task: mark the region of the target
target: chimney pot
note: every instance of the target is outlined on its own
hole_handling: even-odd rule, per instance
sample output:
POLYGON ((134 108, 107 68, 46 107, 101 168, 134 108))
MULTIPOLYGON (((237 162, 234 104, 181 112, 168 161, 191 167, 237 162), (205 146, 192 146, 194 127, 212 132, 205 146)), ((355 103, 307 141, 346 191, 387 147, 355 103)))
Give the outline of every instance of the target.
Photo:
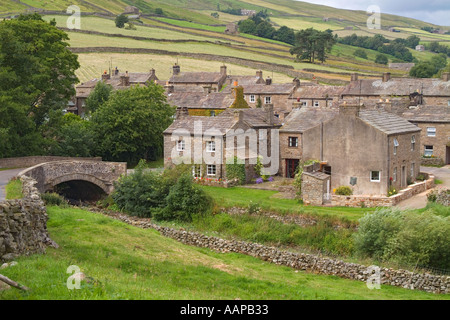
POLYGON ((227 66, 223 65, 220 67, 220 72, 222 75, 226 75, 227 73, 227 66))
POLYGON ((267 77, 266 80, 266 85, 271 85, 272 83, 272 79, 269 77, 267 77))
POLYGON ((274 121, 274 111, 273 104, 269 103, 264 105, 264 109, 266 113, 266 120, 269 125, 273 125, 274 121))
POLYGON ((389 81, 391 77, 391 73, 387 72, 383 73, 382 81, 385 82, 389 81))
POLYGON ((351 73, 351 82, 358 81, 358 74, 357 73, 353 73, 352 75, 351 73))
POLYGON ((188 108, 186 107, 177 107, 176 112, 176 119, 178 120, 186 117, 189 116, 188 108))
POLYGON ((293 81, 295 87, 298 88, 300 87, 300 79, 296 78, 294 78, 293 81))
POLYGON ((180 71, 180 66, 177 64, 176 63, 173 67, 173 75, 177 75, 179 74, 181 70, 180 71))
POLYGON ((263 78, 263 74, 262 70, 258 70, 257 72, 256 70, 256 77, 258 77, 262 79, 263 78))

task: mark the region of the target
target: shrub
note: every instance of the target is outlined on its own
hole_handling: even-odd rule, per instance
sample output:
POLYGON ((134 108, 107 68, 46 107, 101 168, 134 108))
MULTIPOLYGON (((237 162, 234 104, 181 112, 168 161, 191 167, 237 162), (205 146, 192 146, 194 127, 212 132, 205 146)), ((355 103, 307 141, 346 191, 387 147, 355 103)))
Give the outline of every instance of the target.
POLYGON ((264 182, 263 178, 260 177, 256 179, 256 184, 260 184, 264 182))
POLYGON ((387 65, 388 63, 388 59, 386 55, 382 54, 377 54, 375 61, 375 63, 387 65))
POLYGON ((336 189, 335 194, 338 195, 344 195, 349 196, 353 194, 351 187, 347 186, 341 186, 337 188, 336 189))
POLYGON ((436 202, 437 196, 437 190, 433 190, 427 194, 427 198, 428 202, 436 202))
POLYGON ((354 52, 354 56, 356 56, 364 59, 368 59, 367 52, 366 54, 365 50, 361 49, 356 49, 354 52))
POLYGON ((248 207, 248 213, 251 214, 258 214, 261 210, 260 204, 259 203, 255 203, 252 201, 250 201, 248 207))
POLYGON ((395 187, 391 186, 390 186, 388 190, 388 192, 387 196, 389 197, 394 195, 398 193, 397 189, 395 187))
POLYGON ((233 163, 227 163, 226 166, 226 176, 227 180, 238 179, 238 180, 240 184, 244 184, 246 182, 246 178, 245 163, 239 163, 238 158, 234 156, 233 163))
POLYGON ((44 201, 45 205, 54 205, 63 207, 67 206, 67 201, 60 195, 56 193, 44 193, 42 194, 41 195, 41 199, 44 201))
POLYGON ((424 174, 419 174, 416 178, 416 180, 421 181, 427 180, 426 179, 426 178, 424 174))
POLYGON ((192 221, 192 216, 198 214, 203 215, 211 211, 213 204, 212 198, 200 187, 194 183, 191 174, 183 174, 178 180, 175 185, 170 188, 170 191, 165 200, 167 206, 154 211, 154 218, 157 220, 169 220, 192 221))
POLYGON ((115 21, 116 27, 120 28, 124 28, 125 24, 125 23, 129 22, 129 20, 127 16, 123 14, 119 14, 121 15, 116 16, 115 21))

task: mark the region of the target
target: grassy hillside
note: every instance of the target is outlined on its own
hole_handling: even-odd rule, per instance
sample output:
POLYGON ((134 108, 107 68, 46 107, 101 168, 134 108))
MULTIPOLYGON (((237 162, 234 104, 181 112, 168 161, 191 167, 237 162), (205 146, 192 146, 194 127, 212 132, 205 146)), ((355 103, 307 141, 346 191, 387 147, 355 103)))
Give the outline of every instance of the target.
POLYGON ((30 292, 24 292, 14 289, 0 292, 0 300, 19 299, 182 299, 296 299, 300 300, 313 299, 449 299, 449 295, 439 295, 382 285, 380 290, 369 290, 364 282, 353 281, 331 276, 316 275, 268 263, 245 255, 216 253, 210 250, 183 245, 171 239, 163 237, 156 231, 149 229, 145 230, 130 226, 107 217, 77 209, 62 209, 58 207, 48 207, 49 218, 48 227, 51 238, 60 245, 59 249, 49 248, 46 254, 19 258, 16 266, 2 270, 2 274, 30 288, 30 292), (70 265, 77 265, 89 279, 89 283, 83 282, 80 290, 68 290, 66 285, 69 274, 65 272, 70 265))

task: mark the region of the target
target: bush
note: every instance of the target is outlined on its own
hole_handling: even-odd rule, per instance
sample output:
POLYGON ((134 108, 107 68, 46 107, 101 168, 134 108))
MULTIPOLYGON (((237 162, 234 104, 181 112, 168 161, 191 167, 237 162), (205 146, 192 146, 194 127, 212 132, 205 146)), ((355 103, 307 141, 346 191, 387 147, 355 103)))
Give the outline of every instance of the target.
POLYGON ((351 187, 347 186, 341 186, 337 188, 336 187, 335 194, 338 195, 344 195, 349 196, 353 194, 351 187))
POLYGON ((163 208, 154 211, 154 218, 157 220, 169 220, 192 221, 193 215, 203 215, 211 211, 213 204, 213 200, 206 192, 193 182, 192 176, 189 174, 183 174, 178 180, 175 185, 170 188, 170 191, 165 200, 166 206, 163 208))
POLYGON ((56 193, 43 193, 42 195, 41 193, 41 198, 44 202, 46 206, 49 205, 53 205, 60 206, 64 207, 67 206, 67 201, 60 195, 56 193))
POLYGON ((387 65, 388 63, 388 59, 386 55, 382 54, 377 54, 375 61, 375 63, 387 65))
POLYGON ((244 184, 246 181, 246 176, 245 163, 238 163, 238 158, 234 157, 233 163, 227 163, 226 166, 226 176, 227 180, 229 180, 238 179, 239 183, 240 184, 244 184))
POLYGON ((123 14, 119 14, 115 19, 115 21, 116 27, 120 28, 124 28, 125 24, 125 23, 129 22, 129 20, 127 16, 123 14))
POLYGON ((388 190, 388 192, 387 196, 389 197, 394 195, 398 193, 397 189, 395 187, 391 186, 390 186, 388 190))
POLYGON ((356 49, 354 52, 354 56, 359 57, 364 59, 368 59, 367 52, 366 54, 365 50, 361 49, 356 49))
POLYGON ((370 257, 382 261, 390 261, 411 266, 418 265, 446 269, 450 268, 450 218, 436 215, 432 213, 432 210, 427 210, 423 214, 407 213, 403 213, 397 210, 383 208, 376 211, 372 214, 368 214, 361 218, 359 228, 354 237, 355 254, 364 257, 370 257))

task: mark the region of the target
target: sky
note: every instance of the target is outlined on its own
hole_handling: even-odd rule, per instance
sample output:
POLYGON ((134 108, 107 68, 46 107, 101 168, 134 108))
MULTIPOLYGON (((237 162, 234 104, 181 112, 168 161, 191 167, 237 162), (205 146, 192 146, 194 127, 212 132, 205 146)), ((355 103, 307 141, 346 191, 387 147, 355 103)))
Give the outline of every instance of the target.
POLYGON ((359 10, 366 10, 371 5, 376 5, 380 7, 382 13, 389 13, 414 18, 431 23, 444 26, 450 26, 450 0, 300 0, 302 1, 317 4, 325 5, 337 8, 359 10))

